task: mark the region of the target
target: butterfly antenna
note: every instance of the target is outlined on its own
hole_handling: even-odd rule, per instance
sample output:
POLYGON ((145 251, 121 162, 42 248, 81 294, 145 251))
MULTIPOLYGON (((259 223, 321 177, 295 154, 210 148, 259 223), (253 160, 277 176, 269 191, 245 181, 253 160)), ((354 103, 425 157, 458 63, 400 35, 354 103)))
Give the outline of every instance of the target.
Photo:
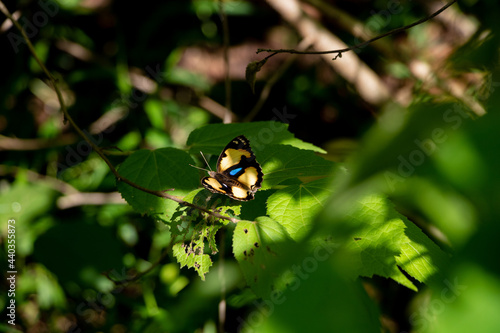
POLYGON ((203 170, 208 172, 209 170, 202 168, 189 164, 191 166, 197 169, 203 170))
POLYGON ((203 153, 200 151, 200 153, 202 156, 206 164, 210 170, 211 172, 212 170, 203 153))
POLYGON ((212 170, 205 157, 201 151, 200 152, 206 164, 210 170, 209 170, 202 168, 189 164, 191 166, 195 168, 209 172, 209 171, 213 171, 212 170))

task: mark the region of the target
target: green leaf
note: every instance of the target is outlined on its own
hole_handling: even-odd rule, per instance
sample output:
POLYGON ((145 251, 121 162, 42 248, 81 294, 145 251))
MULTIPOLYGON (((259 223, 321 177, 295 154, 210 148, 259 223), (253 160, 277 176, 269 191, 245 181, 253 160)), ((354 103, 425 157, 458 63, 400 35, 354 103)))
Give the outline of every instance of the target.
POLYGON ((281 190, 277 191, 268 198, 267 205, 269 216, 285 227, 287 231, 294 240, 300 239, 310 230, 312 220, 318 211, 322 208, 325 201, 333 192, 330 179, 321 179, 307 183, 291 185, 281 190))
MULTIPOLYGON (((418 212, 426 221, 430 221, 446 235, 452 247, 458 248, 466 242, 474 232, 477 227, 478 220, 477 213, 469 200, 462 193, 458 193, 448 186, 439 184, 422 177, 413 177, 398 185, 396 189, 391 195, 392 200, 398 203, 399 207, 404 207, 404 211, 418 212)), ((463 163, 459 165, 463 168, 463 163)))
POLYGON ((260 217, 253 221, 242 221, 238 222, 233 234, 233 252, 236 259, 239 263, 247 282, 258 296, 263 297, 267 296, 273 289, 273 285, 280 272, 275 270, 275 263, 279 258, 285 254, 286 245, 290 243, 291 239, 284 228, 280 224, 268 217, 260 217))
POLYGON ((95 191, 102 183, 105 178, 109 173, 109 166, 96 154, 91 154, 87 159, 73 166, 69 167, 59 174, 59 178, 68 183, 80 191, 85 192, 95 191))
POLYGON ((189 268, 194 268, 200 276, 202 280, 205 280, 205 274, 208 273, 209 268, 213 265, 209 255, 201 253, 194 252, 192 247, 181 242, 173 245, 173 252, 174 256, 180 264, 181 268, 185 266, 189 268))
POLYGON ((262 189, 267 189, 282 182, 287 179, 303 177, 324 177, 332 173, 334 163, 326 160, 311 151, 299 149, 298 148, 285 145, 267 145, 257 158, 263 167, 264 179, 262 189))
POLYGON ((301 264, 297 262, 289 272, 292 277, 288 289, 283 292, 277 290, 269 297, 252 302, 257 307, 247 317, 243 332, 282 333, 287 332, 338 332, 361 333, 381 333, 380 322, 380 314, 374 302, 367 294, 360 281, 354 281, 345 279, 341 271, 329 262, 315 261, 314 256, 308 256, 301 264), (307 266, 306 262, 316 264, 307 266), (259 318, 258 322, 252 318, 259 318))
POLYGON ((268 58, 264 58, 263 60, 250 62, 247 66, 245 72, 245 78, 247 82, 250 86, 253 94, 254 92, 255 94, 255 88, 256 74, 261 70, 262 66, 266 63, 268 58))
POLYGON ((178 205, 175 211, 172 215, 168 223, 172 237, 179 239, 185 239, 192 230, 194 225, 201 219, 200 211, 189 207, 185 207, 178 205))
POLYGON ((162 131, 165 131, 165 125, 166 127, 165 118, 164 120, 166 111, 164 109, 164 104, 161 100, 149 99, 144 103, 144 110, 150 122, 153 127, 162 131))
POLYGON ((164 75, 166 82, 171 84, 178 85, 183 85, 191 88, 201 92, 209 91, 211 85, 208 81, 208 79, 196 72, 186 69, 179 67, 171 67, 164 75))
MULTIPOLYGON (((259 160, 260 152, 264 150, 269 144, 284 144, 303 149, 311 150, 325 154, 324 150, 294 137, 287 129, 289 125, 274 121, 264 121, 262 122, 223 124, 218 124, 208 125, 191 132, 187 141, 187 145, 190 153, 197 155, 201 151, 206 154, 210 154, 219 155, 224 147, 228 144, 230 140, 240 135, 245 135, 250 141, 252 149, 259 160)), ((284 112, 276 111, 278 117, 287 120, 287 117, 292 117, 292 115, 288 114, 285 107, 284 112)))
MULTIPOLYGON (((52 209, 56 198, 58 194, 54 189, 41 183, 31 184, 22 183, 18 182, 13 185, 2 190, 0 194, 0 215, 2 226, 6 225, 8 219, 14 219, 18 220, 24 224, 27 224, 36 218, 46 213, 52 209)), ((19 174, 23 173, 19 170, 19 174)))
POLYGON ((365 231, 357 234, 353 242, 349 243, 349 248, 356 254, 352 264, 356 266, 357 273, 361 276, 372 277, 374 274, 385 277, 390 278, 412 290, 417 291, 416 286, 397 268, 396 257, 400 252, 401 244, 404 237, 404 224, 397 220, 385 221, 384 225, 376 224, 367 227, 365 231))
POLYGON ((499 276, 486 269, 476 262, 461 262, 441 284, 434 286, 432 296, 426 304, 421 305, 419 309, 412 314, 412 320, 418 332, 431 333, 454 333, 483 332, 497 332, 500 325, 500 319, 498 315, 500 308, 500 281, 499 276))
MULTIPOLYGON (((162 148, 153 151, 147 150, 140 150, 135 152, 126 159, 119 169, 120 174, 124 177, 139 185, 151 190, 165 190, 174 188, 174 190, 167 193, 181 197, 199 186, 199 180, 198 171, 188 165, 195 163, 188 154, 180 150, 172 148, 162 148)), ((170 216, 173 212, 178 203, 165 199, 144 192, 134 188, 123 182, 118 182, 117 187, 123 198, 137 211, 142 214, 162 216, 170 216)))
MULTIPOLYGON (((194 208, 178 206, 169 223, 171 234, 176 240, 174 255, 182 267, 187 266, 196 270, 203 280, 212 263, 210 255, 206 253, 210 250, 212 256, 218 252, 216 236, 218 230, 230 222, 226 220, 219 220, 194 208), (189 243, 185 242, 189 239, 189 243)), ((221 214, 230 216, 235 212, 240 212, 240 203, 233 206, 223 204, 219 205, 221 201, 219 197, 212 200, 207 200, 211 193, 202 189, 198 189, 189 193, 184 200, 202 207, 208 208, 213 211, 217 210, 221 214)), ((227 198, 225 202, 234 201, 227 198)))
POLYGON ((414 224, 404 216, 400 215, 401 219, 405 225, 405 234, 407 239, 402 243, 400 249, 401 253, 396 259, 398 265, 417 280, 427 283, 431 279, 438 277, 441 281, 444 277, 442 273, 449 264, 449 259, 446 253, 441 250, 437 245, 414 224))
POLYGON ((276 191, 272 190, 260 190, 255 194, 255 199, 247 202, 241 206, 241 210, 240 219, 252 221, 261 216, 267 216, 268 214, 266 203, 270 195, 271 195, 276 191))
MULTIPOLYGON (((215 194, 210 192, 204 188, 200 188, 193 191, 186 195, 183 199, 184 201, 192 203, 198 206, 212 210, 229 217, 235 217, 240 215, 241 211, 242 201, 237 201, 232 199, 227 196, 219 194, 215 194)), ((226 220, 219 220, 219 222, 225 224, 230 222, 226 220)))
POLYGON ((428 103, 413 105, 410 112, 394 106, 384 112, 380 122, 371 128, 363 138, 360 148, 352 159, 349 168, 351 175, 351 183, 355 184, 371 177, 376 173, 389 170, 393 171, 396 179, 388 179, 389 186, 392 191, 394 185, 411 176, 415 176, 424 171, 428 160, 433 156, 438 149, 448 138, 448 131, 456 125, 455 119, 461 124, 465 118, 469 118, 467 109, 457 104, 433 104, 428 103))
POLYGON ((380 276, 391 278, 413 290, 417 290, 414 284, 399 270, 398 265, 413 277, 422 282, 426 282, 435 275, 439 268, 443 268, 447 261, 447 255, 423 233, 420 229, 398 213, 387 199, 380 195, 369 195, 358 202, 349 215, 349 223, 357 228, 348 244, 352 257, 351 263, 358 275, 370 277, 376 274, 380 276))
POLYGON ((37 294, 37 301, 41 309, 47 310, 53 307, 62 307, 66 305, 67 301, 66 296, 63 289, 59 283, 57 277, 55 276, 42 265, 36 264, 31 270, 27 271, 27 276, 24 278, 33 280, 37 289, 32 291, 32 292, 37 294))
MULTIPOLYGON (((54 189, 41 183, 34 184, 17 182, 9 188, 3 190, 0 196, 0 224, 1 230, 6 232, 8 220, 12 219, 16 220, 15 225, 16 233, 23 236, 16 238, 16 250, 19 255, 27 255, 33 253, 33 244, 36 239, 54 224, 53 219, 41 218, 48 215, 55 205, 55 200, 58 194, 54 189)), ((24 171, 19 171, 17 177, 21 177, 24 171)))

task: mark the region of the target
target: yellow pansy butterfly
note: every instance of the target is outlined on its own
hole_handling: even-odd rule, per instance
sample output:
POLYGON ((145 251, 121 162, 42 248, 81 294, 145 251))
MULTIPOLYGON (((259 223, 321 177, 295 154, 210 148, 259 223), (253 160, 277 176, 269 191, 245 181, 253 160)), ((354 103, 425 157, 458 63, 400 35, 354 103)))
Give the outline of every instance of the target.
POLYGON ((261 186, 263 179, 263 173, 260 165, 256 160, 255 156, 250 147, 249 141, 245 136, 241 135, 230 141, 221 153, 217 161, 217 171, 208 171, 209 177, 202 178, 201 183, 205 188, 214 193, 224 194, 236 200, 242 201, 246 201, 254 199, 254 195, 261 186))

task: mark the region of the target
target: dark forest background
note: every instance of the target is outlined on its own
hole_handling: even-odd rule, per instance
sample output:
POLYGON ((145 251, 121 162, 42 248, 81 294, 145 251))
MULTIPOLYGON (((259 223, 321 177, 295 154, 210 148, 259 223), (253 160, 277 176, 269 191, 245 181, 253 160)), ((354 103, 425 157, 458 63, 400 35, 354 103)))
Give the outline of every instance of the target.
MULTIPOLYGON (((422 249, 446 253, 446 265, 436 262, 406 270, 400 262, 390 273, 367 248, 349 288, 339 281, 351 258, 339 256, 329 267, 325 262, 301 279, 303 287, 281 299, 270 300, 249 287, 234 256, 237 230, 228 224, 225 236, 217 236, 218 253, 204 282, 194 269, 182 268, 169 250, 172 241, 167 222, 149 214, 141 214, 124 200, 108 167, 64 118, 57 96, 18 30, 0 13, 0 257, 3 276, 8 277, 10 220, 16 220, 16 327, 8 324, 10 280, 2 279, 0 332, 288 332, 292 331, 369 332, 495 332, 500 326, 498 315, 500 308, 499 228, 499 134, 500 82, 498 67, 500 26, 498 1, 459 1, 428 21, 346 53, 321 55, 278 54, 270 58, 252 80, 246 66, 271 54, 256 49, 333 50, 353 46, 385 32, 411 24, 436 12, 446 2, 381 0, 329 1, 314 0, 232 1, 194 0, 190 1, 24 0, 4 3, 25 30, 40 60, 57 80, 70 115, 87 136, 106 152, 112 164, 118 167, 133 151, 169 147, 189 150, 188 139, 194 131, 210 124, 273 121, 285 123, 296 138, 321 148, 321 157, 341 168, 346 180, 321 202, 322 209, 311 211, 311 234, 329 242, 353 226, 352 216, 342 206, 361 193, 378 193, 391 202, 380 203, 404 217, 406 231, 417 225, 423 232, 422 249), (228 290, 221 292, 219 267, 224 264, 228 290), (149 269, 148 275, 121 284, 115 282, 149 269)), ((374 244, 397 244, 396 235, 381 228, 374 244)), ((257 200, 246 209, 265 213, 271 203, 257 200)), ((308 236, 296 248, 313 252, 308 236)), ((284 261, 292 267, 295 253, 290 250, 284 261)), ((167 175, 173 166, 161 164, 159 169, 167 175)))

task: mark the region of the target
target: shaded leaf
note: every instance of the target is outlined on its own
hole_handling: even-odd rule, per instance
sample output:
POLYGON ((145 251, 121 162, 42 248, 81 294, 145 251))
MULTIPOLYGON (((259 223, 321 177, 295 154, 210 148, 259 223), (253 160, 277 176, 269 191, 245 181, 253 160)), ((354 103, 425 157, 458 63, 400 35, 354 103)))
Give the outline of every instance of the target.
POLYGON ((334 166, 334 163, 323 158, 315 154, 314 152, 285 145, 269 145, 259 154, 260 162, 263 168, 264 178, 262 189, 267 189, 279 184, 288 179, 304 177, 325 177, 331 174, 334 166))
MULTIPOLYGON (((303 149, 324 153, 324 150, 311 144, 295 138, 293 134, 288 131, 288 125, 275 121, 262 121, 260 122, 225 124, 216 124, 208 125, 193 131, 189 136, 187 143, 190 153, 198 155, 200 151, 206 154, 213 154, 218 156, 226 145, 234 138, 240 135, 245 135, 250 141, 251 147, 259 161, 260 152, 264 150, 269 144, 284 144, 303 149)), ((287 113, 286 108, 281 112, 276 109, 277 119, 283 118, 285 121, 290 117, 297 115, 291 115, 287 113)))
MULTIPOLYGON (((174 188, 174 190, 167 193, 178 196, 183 196, 193 189, 199 187, 199 179, 198 172, 188 164, 195 164, 191 157, 186 153, 180 150, 172 148, 163 148, 152 151, 146 150, 139 150, 128 157, 120 166, 119 171, 122 176, 141 186, 151 190, 165 190, 174 188)), ((117 186, 124 199, 137 211, 142 214, 162 216, 170 216, 178 203, 149 194, 134 188, 129 185, 118 181, 117 186)))
POLYGON ((262 66, 266 63, 268 58, 264 58, 263 60, 250 62, 247 66, 245 72, 245 78, 247 82, 250 86, 253 94, 254 92, 255 94, 255 88, 256 74, 261 70, 262 66))

